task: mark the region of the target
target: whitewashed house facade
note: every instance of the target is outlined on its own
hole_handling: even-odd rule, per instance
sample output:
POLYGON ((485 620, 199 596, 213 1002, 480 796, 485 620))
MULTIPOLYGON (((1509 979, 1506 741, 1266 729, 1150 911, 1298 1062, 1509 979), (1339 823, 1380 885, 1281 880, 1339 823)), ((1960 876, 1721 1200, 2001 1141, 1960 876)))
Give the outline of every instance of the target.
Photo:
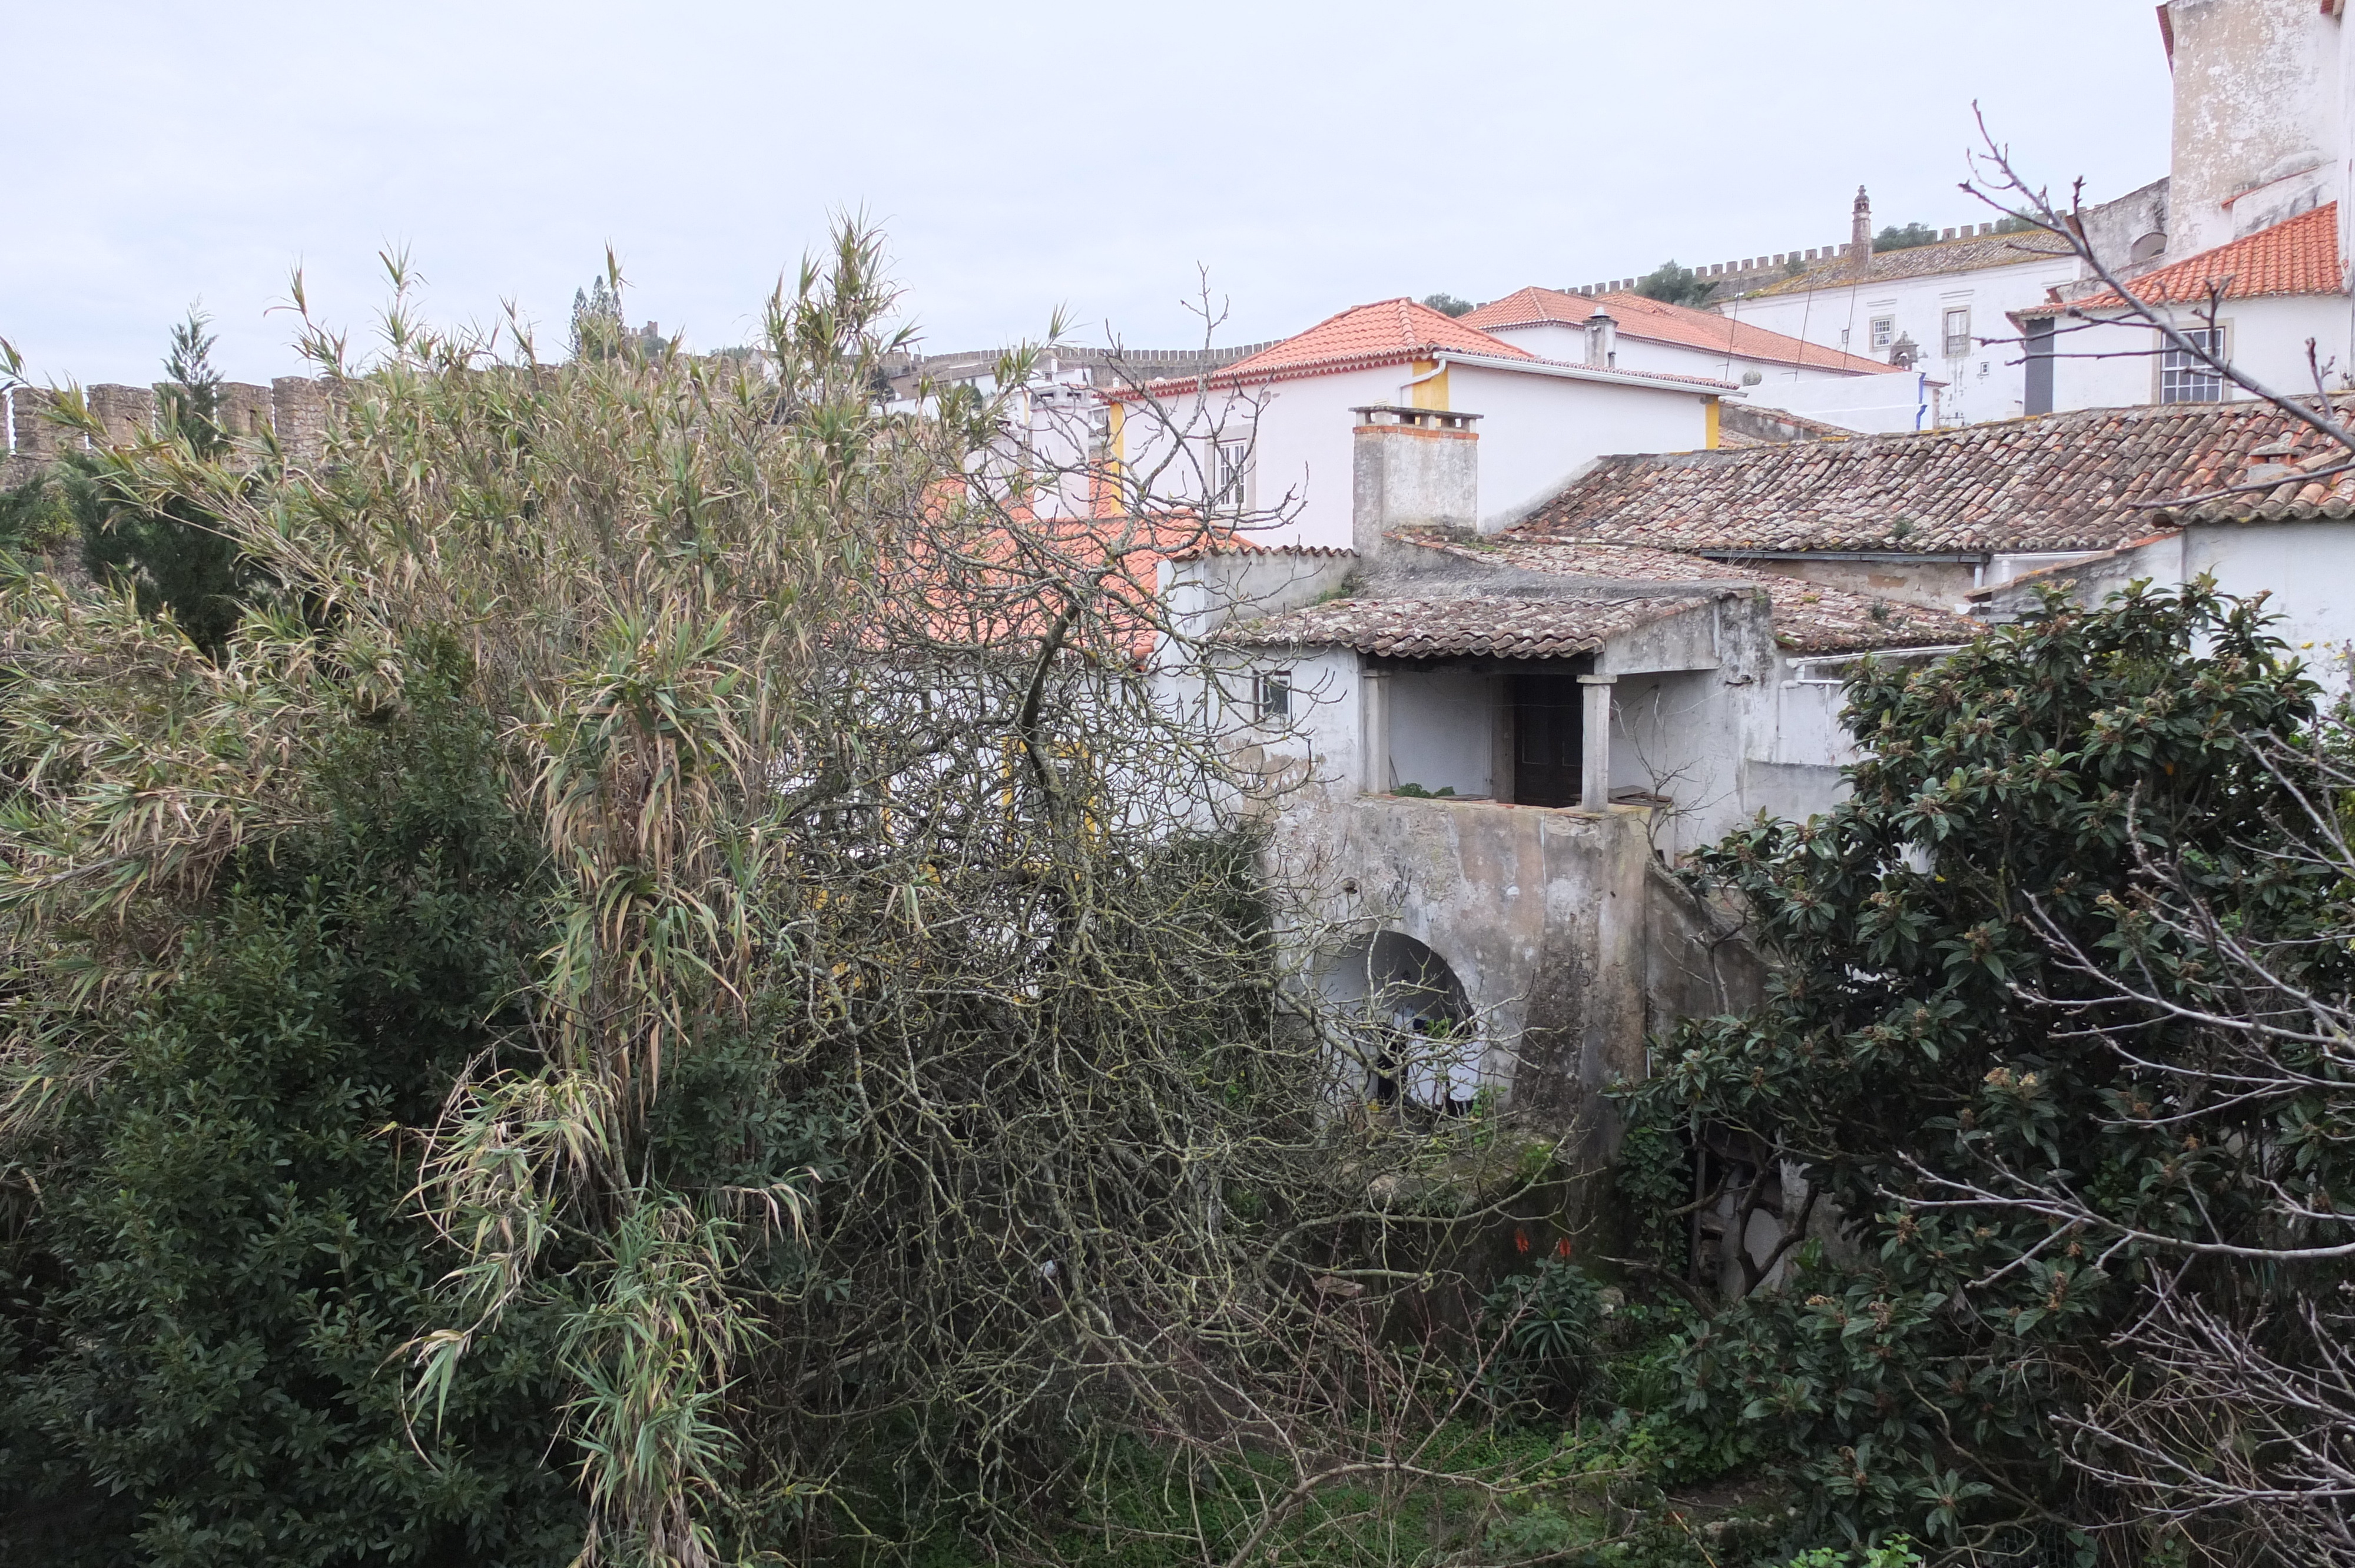
POLYGON ((1451 412, 1477 426, 1482 455, 1476 514, 1486 526, 1500 526, 1555 493, 1582 465, 1604 453, 1705 449, 1717 442, 1718 398, 1735 388, 1713 378, 1625 370, 1603 360, 1555 360, 1491 336, 1410 299, 1358 306, 1211 375, 1110 392, 1109 452, 1125 472, 1154 475, 1156 492, 1268 519, 1255 536, 1262 544, 1346 547, 1351 540, 1352 409, 1386 405, 1451 412))

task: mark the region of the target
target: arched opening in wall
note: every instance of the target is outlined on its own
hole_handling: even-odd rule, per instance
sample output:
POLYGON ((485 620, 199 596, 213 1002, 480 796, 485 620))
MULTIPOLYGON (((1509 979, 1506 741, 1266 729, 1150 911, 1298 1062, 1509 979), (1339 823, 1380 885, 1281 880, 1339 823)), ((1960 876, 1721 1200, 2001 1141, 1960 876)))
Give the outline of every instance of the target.
POLYGON ((1479 1091, 1482 1052, 1475 1013, 1461 980, 1441 955, 1413 937, 1387 929, 1350 943, 1322 969, 1318 987, 1342 1048, 1344 1075, 1357 1080, 1349 1087, 1368 1101, 1423 1122, 1468 1113, 1479 1091))

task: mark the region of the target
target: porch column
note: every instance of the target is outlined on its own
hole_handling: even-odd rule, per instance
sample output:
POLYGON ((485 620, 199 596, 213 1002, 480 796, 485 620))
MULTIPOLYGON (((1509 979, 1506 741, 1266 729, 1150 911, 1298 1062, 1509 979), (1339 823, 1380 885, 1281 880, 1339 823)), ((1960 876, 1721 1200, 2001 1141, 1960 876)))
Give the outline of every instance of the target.
POLYGON ((1359 679, 1361 711, 1359 730, 1360 748, 1361 793, 1386 794, 1391 789, 1387 702, 1387 681, 1385 673, 1366 668, 1361 662, 1359 679))
POLYGON ((1613 688, 1616 676, 1609 674, 1580 674, 1577 679, 1582 690, 1581 808, 1590 810, 1604 810, 1609 806, 1610 779, 1610 741, 1613 688))

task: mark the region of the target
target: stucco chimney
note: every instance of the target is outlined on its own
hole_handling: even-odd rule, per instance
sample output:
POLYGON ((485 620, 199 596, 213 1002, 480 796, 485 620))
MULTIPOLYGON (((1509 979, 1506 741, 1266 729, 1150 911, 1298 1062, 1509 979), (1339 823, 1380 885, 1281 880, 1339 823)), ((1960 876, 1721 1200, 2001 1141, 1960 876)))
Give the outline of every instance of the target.
POLYGON ((1853 205, 1850 251, 1851 265, 1856 273, 1861 276, 1869 267, 1872 254, 1873 238, 1870 205, 1865 187, 1860 184, 1853 205))
POLYGON ((1472 531, 1477 524, 1477 436, 1471 427, 1478 415, 1390 405, 1357 407, 1353 457, 1353 546, 1363 560, 1371 561, 1381 554, 1383 535, 1402 527, 1433 526, 1472 531))
POLYGON ((1599 368, 1615 367, 1615 320, 1599 302, 1585 323, 1587 366, 1599 368))

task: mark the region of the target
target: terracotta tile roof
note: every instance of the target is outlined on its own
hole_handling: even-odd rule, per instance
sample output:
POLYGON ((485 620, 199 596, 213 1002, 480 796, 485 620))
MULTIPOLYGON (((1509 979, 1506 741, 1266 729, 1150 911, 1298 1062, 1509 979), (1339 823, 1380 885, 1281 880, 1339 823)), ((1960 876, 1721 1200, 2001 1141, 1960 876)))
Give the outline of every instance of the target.
POLYGON ((1316 546, 1297 545, 1263 545, 1242 539, 1229 539, 1212 543, 1199 543, 1167 553, 1167 559, 1182 562, 1197 561, 1214 556, 1273 556, 1312 558, 1336 558, 1354 555, 1354 550, 1344 546, 1316 546))
POLYGON ((1707 606, 1709 596, 1688 593, 1666 597, 1610 598, 1598 596, 1540 598, 1476 595, 1440 598, 1358 599, 1318 605, 1249 624, 1223 633, 1222 640, 1243 646, 1341 647, 1382 656, 1408 658, 1479 656, 1511 658, 1561 657, 1596 652, 1614 635, 1707 606))
MULTIPOLYGON (((1346 310, 1292 337, 1284 339, 1203 378, 1172 377, 1135 388, 1109 389, 1105 395, 1115 400, 1182 392, 1198 385, 1224 388, 1411 363, 1447 354, 1524 363, 1533 367, 1563 366, 1566 362, 1548 360, 1402 296, 1346 310)), ((1637 380, 1720 390, 1731 390, 1731 384, 1706 377, 1652 372, 1615 370, 1607 374, 1637 380)))
POLYGON ((1681 550, 1772 553, 1862 550, 1925 554, 2104 549, 2145 535, 2171 514, 2163 503, 2240 482, 2255 453, 2300 426, 2266 404, 2243 403, 2083 410, 1930 432, 1855 436, 1844 440, 1781 443, 1747 450, 1604 458, 1536 512, 1510 536, 1653 546, 1681 550))
POLYGON ((1408 298, 1402 297, 1345 310, 1296 335, 1281 341, 1230 366, 1222 377, 1248 380, 1275 373, 1409 362, 1444 349, 1509 359, 1535 360, 1538 356, 1408 298))
MULTIPOLYGON (((2147 304, 2205 303, 2211 284, 2222 284, 2224 300, 2339 293, 2346 288, 2339 254, 2335 202, 2138 277, 2129 283, 2133 296, 2147 304)), ((2087 298, 2059 302, 2070 312, 2098 312, 2126 308, 2127 302, 2119 292, 2105 290, 2087 298)), ((2015 313, 2022 316, 2041 313, 2029 310, 2015 313)))
MULTIPOLYGON (((2308 428, 2286 420, 2278 437, 2250 450, 2241 471, 2226 474, 2216 487, 2264 486, 2210 499, 2187 498, 2185 503, 2153 510, 2151 519, 2169 523, 2217 522, 2340 521, 2355 516, 2355 475, 2328 472, 2348 461, 2351 454, 2308 428)), ((2341 402, 2333 409, 2343 428, 2355 414, 2355 405, 2341 402)))
POLYGON ((1839 288, 2067 258, 2074 254, 2065 240, 2041 231, 2031 230, 1945 241, 1873 254, 1860 280, 1847 259, 1839 256, 1810 266, 1788 279, 1750 292, 1759 295, 1784 295, 1820 289, 1839 288))
POLYGON ((1772 605, 1771 617, 1777 645, 1795 652, 1827 653, 1948 645, 1969 641, 1985 629, 1968 617, 1766 572, 1746 571, 1738 566, 1689 554, 1649 547, 1523 540, 1509 535, 1471 545, 1424 538, 1416 541, 1465 557, 1503 567, 1579 579, 1625 583, 1732 584, 1766 591, 1772 605))
POLYGON ((1887 373, 1890 366, 1744 323, 1726 315, 1667 303, 1628 291, 1592 296, 1532 286, 1483 305, 1460 319, 1464 323, 1486 330, 1545 323, 1581 326, 1600 304, 1610 310, 1619 334, 1773 363, 1827 367, 1863 374, 1887 373))

